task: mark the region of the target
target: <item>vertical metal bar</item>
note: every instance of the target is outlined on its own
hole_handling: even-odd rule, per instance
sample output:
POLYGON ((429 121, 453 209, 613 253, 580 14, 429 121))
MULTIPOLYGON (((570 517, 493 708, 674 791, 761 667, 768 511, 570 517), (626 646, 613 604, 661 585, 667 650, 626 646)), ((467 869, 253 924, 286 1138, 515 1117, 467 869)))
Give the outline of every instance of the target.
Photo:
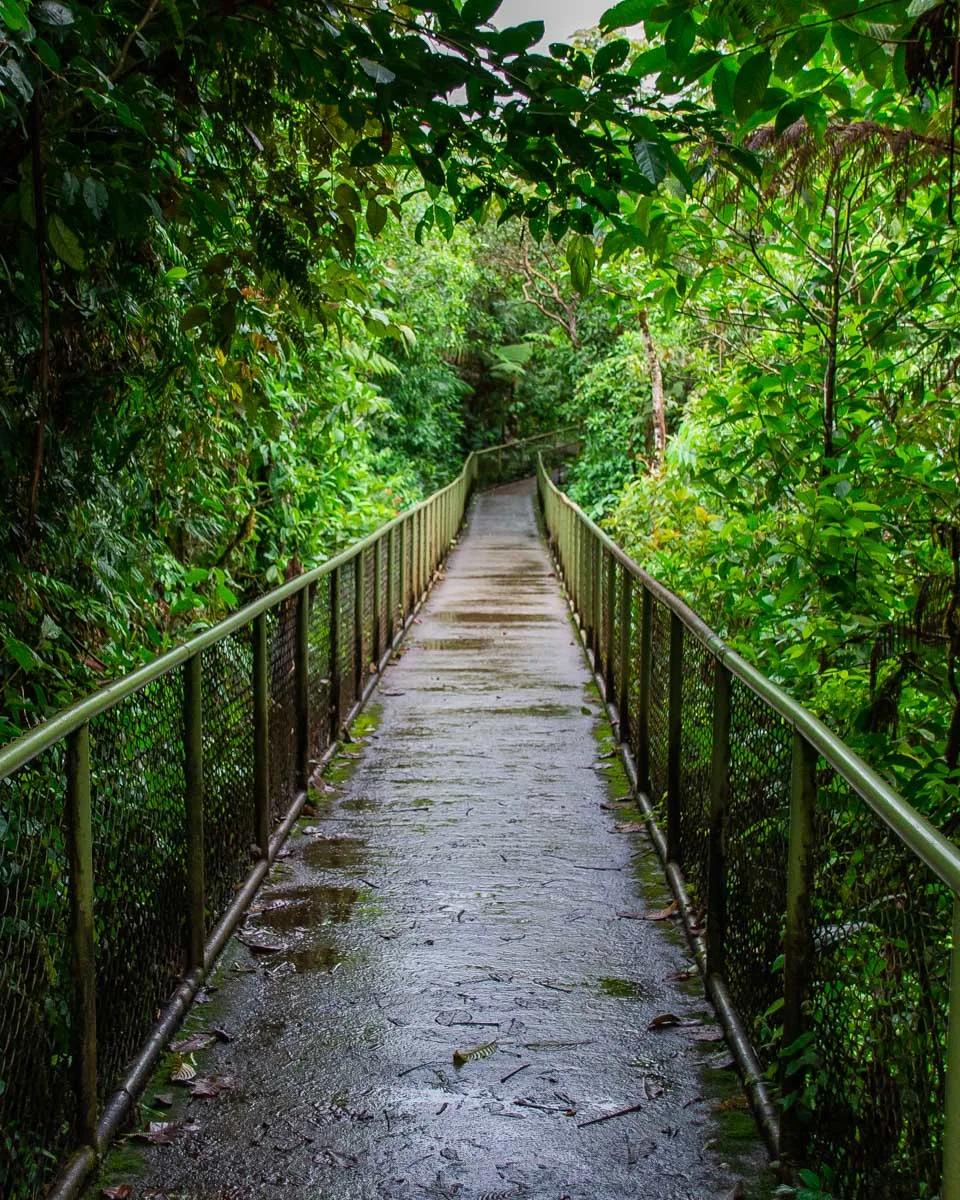
POLYGON ((680 790, 681 778, 682 700, 684 627, 679 617, 671 613, 669 661, 669 704, 667 780, 667 846, 668 860, 682 864, 680 838, 682 799, 680 790))
POLYGON ((619 629, 619 693, 617 697, 619 716, 619 741, 629 743, 629 733, 630 667, 632 631, 632 577, 629 571, 621 565, 619 629))
POLYGON ((942 1186, 941 1190, 942 1200, 960 1200, 960 897, 955 896, 950 977, 950 1003, 947 1042, 947 1050, 944 1129, 942 1138, 943 1156, 942 1186))
POLYGON ((187 939, 188 969, 203 966, 205 935, 205 880, 202 727, 202 654, 196 653, 184 664, 184 738, 185 760, 185 800, 187 847, 187 939))
POLYGON ((396 570, 396 537, 398 530, 395 528, 390 530, 387 536, 387 606, 386 649, 392 646, 395 634, 396 604, 395 574, 396 570))
POLYGON ((652 638, 653 598, 648 588, 641 584, 641 643, 640 648, 636 759, 639 788, 655 801, 661 798, 651 796, 650 765, 650 722, 652 667, 652 638))
POLYGON ((267 629, 266 614, 262 613, 255 618, 253 626, 253 707, 254 739, 254 835, 261 858, 268 858, 271 817, 269 787, 269 717, 268 684, 267 629))
POLYGON ((371 658, 372 662, 379 665, 382 652, 383 634, 381 616, 383 597, 383 590, 382 537, 373 544, 372 551, 374 555, 374 597, 372 627, 372 645, 371 658))
POLYGON ((342 684, 340 660, 340 647, 342 639, 340 603, 342 571, 342 567, 337 567, 330 574, 329 642, 330 648, 329 676, 330 682, 330 744, 338 740, 341 722, 342 684))
POLYGON ((604 632, 605 698, 611 704, 615 699, 615 683, 616 675, 615 664, 618 660, 614 650, 615 619, 617 608, 616 574, 617 563, 613 555, 608 552, 606 561, 604 632))
POLYGON ((364 650, 364 627, 365 575, 364 552, 360 551, 353 559, 352 564, 355 574, 354 603, 353 621, 354 625, 354 658, 355 700, 359 700, 363 692, 365 659, 364 650))
MULTIPOLYGON (((781 1053, 781 1089, 785 1100, 803 1089, 804 1070, 789 1071, 791 1054, 786 1053, 804 1033, 803 1005, 808 994, 813 958, 811 911, 815 811, 817 791, 817 753, 800 733, 795 731, 793 736, 786 906, 784 937, 784 982, 783 1039, 781 1053)), ((784 1103, 781 1124, 781 1151, 789 1161, 799 1161, 803 1147, 803 1132, 796 1103, 784 1103)))
POLYGON ((305 586, 297 595, 295 642, 295 679, 297 751, 296 763, 297 769, 296 785, 298 790, 307 788, 311 774, 310 757, 309 667, 309 640, 310 590, 305 586))
POLYGON ((68 842, 72 961, 74 988, 73 1030, 74 1071, 77 1102, 77 1135, 84 1145, 97 1146, 97 1060, 96 981, 94 933, 94 894, 89 724, 84 724, 70 735, 67 744, 66 767, 66 822, 68 842))
POLYGON ((408 602, 409 574, 408 569, 409 547, 409 518, 405 517, 399 528, 400 546, 400 619, 401 627, 405 624, 408 608, 408 602))
POLYGON ((723 664, 715 659, 715 669, 711 763, 711 810, 709 840, 706 949, 708 973, 722 975, 725 969, 725 952, 727 917, 726 890, 726 837, 729 809, 730 732, 731 722, 731 674, 723 664))

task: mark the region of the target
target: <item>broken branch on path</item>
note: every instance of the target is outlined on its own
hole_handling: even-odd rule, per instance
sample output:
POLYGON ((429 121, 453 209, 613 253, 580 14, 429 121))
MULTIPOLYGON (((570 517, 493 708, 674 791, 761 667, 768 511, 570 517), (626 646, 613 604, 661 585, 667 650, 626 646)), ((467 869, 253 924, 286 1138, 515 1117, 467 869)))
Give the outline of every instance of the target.
POLYGON ((626 1115, 641 1111, 642 1105, 638 1103, 632 1106, 613 1112, 605 1114, 582 1123, 578 1123, 577 1128, 583 1128, 602 1123, 626 1115))

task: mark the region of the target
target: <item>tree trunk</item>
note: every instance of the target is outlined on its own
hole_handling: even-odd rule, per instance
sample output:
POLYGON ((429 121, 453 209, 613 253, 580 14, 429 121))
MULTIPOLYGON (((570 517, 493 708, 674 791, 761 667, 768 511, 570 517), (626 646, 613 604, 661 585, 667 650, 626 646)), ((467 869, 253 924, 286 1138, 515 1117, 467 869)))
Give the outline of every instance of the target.
POLYGON ((654 452, 651 466, 653 470, 659 470, 662 466, 666 450, 667 435, 664 388, 662 372, 656 348, 649 329, 646 309, 640 309, 638 319, 644 341, 650 374, 654 441, 654 452))

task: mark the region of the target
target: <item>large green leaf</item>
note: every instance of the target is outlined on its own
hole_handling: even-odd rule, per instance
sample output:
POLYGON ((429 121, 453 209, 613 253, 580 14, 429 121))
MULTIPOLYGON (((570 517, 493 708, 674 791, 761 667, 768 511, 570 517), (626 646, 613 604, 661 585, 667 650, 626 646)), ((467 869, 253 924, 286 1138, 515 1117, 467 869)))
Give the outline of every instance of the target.
POLYGON ((664 179, 668 172, 668 163, 661 144, 656 141, 641 139, 634 143, 632 148, 634 158, 641 172, 652 184, 657 185, 664 179))
POLYGON ((763 50, 749 57, 738 72, 733 89, 733 101, 735 114, 740 121, 746 120, 759 109, 765 96, 772 69, 772 64, 769 51, 763 50))
POLYGON ((463 7, 461 15, 465 22, 474 25, 481 25, 488 22, 501 6, 502 0, 467 0, 463 7))
POLYGON ((624 63, 630 52, 630 43, 628 39, 621 38, 601 46, 594 59, 593 66, 593 74, 597 76, 620 66, 624 63))
POLYGON ((620 0, 622 1, 604 12, 599 20, 599 26, 603 32, 635 24, 643 21, 653 6, 653 0, 620 0))
POLYGON ((571 236, 567 243, 566 250, 566 259, 570 270, 571 280, 575 290, 581 295, 585 295, 590 288, 596 256, 596 248, 592 237, 580 234, 576 234, 571 236))
POLYGON ((53 214, 49 219, 47 227, 48 239, 55 253, 60 260, 75 270, 83 270, 85 266, 85 258, 83 250, 75 233, 69 228, 58 214, 53 214))
POLYGON ((781 79, 787 81, 793 78, 817 52, 823 43, 826 31, 823 26, 808 26, 800 29, 784 42, 776 58, 775 74, 781 79))

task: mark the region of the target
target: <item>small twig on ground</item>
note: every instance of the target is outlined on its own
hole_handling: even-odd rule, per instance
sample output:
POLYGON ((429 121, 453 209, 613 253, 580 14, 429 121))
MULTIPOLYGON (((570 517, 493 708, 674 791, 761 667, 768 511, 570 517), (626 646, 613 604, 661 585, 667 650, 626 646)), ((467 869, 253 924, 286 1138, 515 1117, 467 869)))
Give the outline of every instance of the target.
POLYGON ((609 1113, 582 1123, 578 1123, 578 1128, 583 1128, 601 1123, 626 1115, 641 1111, 643 1105, 639 1104, 634 1105, 611 1113, 609 1113))

